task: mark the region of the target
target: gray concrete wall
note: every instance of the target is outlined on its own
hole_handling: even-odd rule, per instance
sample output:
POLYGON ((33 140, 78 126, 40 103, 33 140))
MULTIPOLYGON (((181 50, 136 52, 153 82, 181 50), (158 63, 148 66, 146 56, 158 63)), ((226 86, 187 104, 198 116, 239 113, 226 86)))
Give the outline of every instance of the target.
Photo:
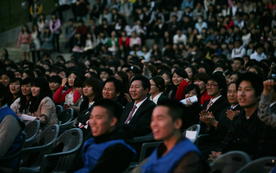
POLYGON ((22 27, 18 27, 14 28, 10 30, 6 31, 2 33, 0 33, 0 47, 12 47, 16 46, 16 43, 18 35, 20 31, 20 28, 22 27))

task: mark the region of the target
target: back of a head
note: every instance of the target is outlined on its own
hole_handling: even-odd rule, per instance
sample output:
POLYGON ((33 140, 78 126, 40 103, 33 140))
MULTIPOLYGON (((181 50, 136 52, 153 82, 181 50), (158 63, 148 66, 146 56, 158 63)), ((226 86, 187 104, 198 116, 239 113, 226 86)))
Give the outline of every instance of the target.
POLYGON ((121 105, 114 101, 110 99, 102 99, 98 101, 93 105, 94 107, 99 106, 104 108, 108 110, 109 114, 109 116, 117 118, 119 120, 123 112, 123 109, 121 105))
POLYGON ((186 72, 187 71, 182 70, 184 69, 178 68, 174 70, 173 75, 175 73, 180 76, 184 78, 188 78, 188 76, 186 72))
POLYGON ((61 84, 62 82, 62 80, 60 76, 56 75, 55 76, 51 76, 48 81, 49 81, 50 84, 51 82, 61 84))
POLYGON ((169 110, 169 114, 172 118, 174 121, 178 119, 182 119, 181 117, 183 116, 184 112, 184 108, 183 104, 176 100, 168 99, 164 99, 166 100, 161 100, 159 101, 157 106, 163 106, 168 108, 169 110))
POLYGON ((200 81, 204 81, 202 82, 207 83, 208 78, 209 78, 207 73, 198 73, 196 74, 195 74, 193 79, 195 80, 193 81, 199 80, 200 81))

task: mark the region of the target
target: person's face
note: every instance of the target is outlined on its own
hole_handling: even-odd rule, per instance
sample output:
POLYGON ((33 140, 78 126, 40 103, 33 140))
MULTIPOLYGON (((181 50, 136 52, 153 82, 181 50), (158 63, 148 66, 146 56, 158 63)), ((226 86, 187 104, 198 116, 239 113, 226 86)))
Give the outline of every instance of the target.
POLYGON ((151 94, 155 94, 159 93, 159 91, 158 87, 157 87, 155 82, 152 80, 150 80, 150 87, 151 85, 149 93, 151 94))
POLYGON ((220 93, 219 87, 217 82, 212 80, 208 80, 207 85, 206 83, 207 94, 213 97, 215 97, 219 95, 220 93))
POLYGON ((92 86, 86 85, 82 88, 82 92, 84 96, 89 97, 93 96, 94 95, 94 91, 92 86))
POLYGON ((234 60, 232 64, 231 63, 232 69, 232 71, 237 72, 235 71, 239 71, 242 67, 241 62, 237 60, 234 60))
POLYGON ((178 129, 180 129, 181 125, 181 122, 180 124, 178 119, 178 121, 173 121, 172 117, 169 114, 169 110, 167 107, 163 106, 158 106, 154 108, 152 115, 151 122, 150 126, 155 140, 167 140, 171 138, 178 129))
POLYGON ((34 86, 31 87, 32 96, 34 97, 39 96, 40 92, 40 87, 34 86))
POLYGON ((144 89, 142 85, 142 81, 138 80, 134 80, 131 84, 130 89, 129 87, 129 92, 132 99, 137 102, 142 101, 146 96, 148 92, 148 89, 144 89))
POLYGON ((200 67, 199 69, 198 67, 198 73, 207 73, 206 69, 204 67, 200 67))
POLYGON ((116 88, 113 82, 107 82, 104 86, 102 92, 103 98, 109 99, 113 99, 117 97, 118 95, 118 93, 116 93, 116 88))
POLYGON ((185 70, 187 74, 189 79, 191 79, 193 75, 193 72, 191 68, 190 67, 186 67, 188 68, 185 68, 185 70))
POLYGON ((195 80, 194 83, 196 85, 199 87, 200 91, 205 91, 206 87, 205 82, 200 80, 195 80))
POLYGON ((21 91, 23 96, 27 96, 31 94, 31 84, 23 84, 25 85, 21 85, 21 91))
POLYGON ((55 82, 50 82, 49 84, 50 90, 54 92, 55 91, 60 87, 60 84, 55 82))
POLYGON ((6 74, 3 74, 1 77, 2 84, 7 87, 9 85, 10 79, 6 74))
POLYGON ((257 105, 258 99, 255 94, 255 90, 254 89, 249 81, 242 81, 239 86, 238 88, 237 95, 238 102, 241 107, 249 107, 257 105))
POLYGON ((232 105, 232 104, 236 104, 237 102, 237 90, 236 85, 237 84, 233 83, 228 86, 227 95, 228 102, 232 105))
POLYGON ((197 94, 196 89, 194 89, 190 90, 186 95, 185 93, 185 98, 192 97, 192 96, 196 96, 197 94))
POLYGON ((20 85, 19 81, 15 81, 15 82, 9 84, 9 89, 12 95, 13 94, 14 95, 20 92, 20 85))
POLYGON ((22 76, 23 75, 19 72, 16 72, 14 73, 16 78, 21 78, 22 76))
POLYGON ((164 74, 163 73, 161 77, 165 80, 164 81, 166 86, 170 83, 171 79, 170 80, 170 76, 165 73, 164 74))
POLYGON ((172 77, 172 81, 175 86, 178 86, 184 79, 184 78, 175 73, 174 73, 172 77))
POLYGON ((100 73, 100 78, 102 81, 106 81, 109 77, 109 74, 107 72, 103 71, 100 73))
POLYGON ((232 74, 227 81, 228 83, 235 82, 237 81, 238 77, 238 75, 236 74, 232 74))
POLYGON ((72 87, 74 86, 74 82, 77 76, 75 74, 71 73, 68 77, 68 84, 71 88, 72 87))
POLYGON ((89 122, 88 122, 91 129, 91 131, 92 135, 96 137, 99 136, 106 134, 112 131, 113 128, 116 124, 117 120, 116 118, 112 118, 108 115, 110 114, 107 109, 100 106, 95 106, 92 110, 90 116, 89 122))

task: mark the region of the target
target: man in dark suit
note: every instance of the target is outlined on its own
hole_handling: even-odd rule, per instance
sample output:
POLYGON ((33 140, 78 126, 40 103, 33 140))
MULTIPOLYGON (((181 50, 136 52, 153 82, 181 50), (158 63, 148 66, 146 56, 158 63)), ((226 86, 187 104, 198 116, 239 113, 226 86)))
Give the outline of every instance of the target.
POLYGON ((148 79, 146 77, 142 76, 136 76, 131 80, 131 84, 129 90, 130 95, 133 101, 133 102, 127 104, 123 112, 120 123, 121 127, 121 131, 123 135, 127 138, 146 135, 150 133, 150 123, 151 115, 152 111, 155 106, 153 102, 148 99, 148 93, 150 89, 150 83, 148 79))
POLYGON ((213 147, 219 144, 218 132, 217 130, 218 124, 218 120, 222 118, 219 117, 222 115, 222 111, 223 111, 227 108, 228 104, 226 97, 226 80, 222 73, 220 72, 216 72, 211 75, 207 82, 206 89, 207 89, 207 93, 211 96, 211 98, 208 102, 203 105, 203 111, 200 112, 201 130, 202 128, 201 132, 208 135, 198 141, 198 144, 203 154, 207 157, 207 155, 213 147))
POLYGON ((216 127, 216 124, 212 124, 213 121, 210 121, 215 118, 217 120, 220 118, 221 112, 222 111, 229 105, 227 100, 226 97, 226 93, 227 87, 225 78, 221 72, 216 72, 211 75, 207 82, 206 89, 207 89, 207 93, 211 96, 211 99, 203 105, 203 110, 200 114, 200 120, 209 127, 212 126, 216 127))

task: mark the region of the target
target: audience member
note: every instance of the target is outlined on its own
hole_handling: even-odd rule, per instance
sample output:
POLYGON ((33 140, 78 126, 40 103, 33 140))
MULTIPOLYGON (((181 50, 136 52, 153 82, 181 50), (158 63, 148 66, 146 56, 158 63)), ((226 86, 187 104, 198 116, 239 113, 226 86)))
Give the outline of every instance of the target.
POLYGON ((23 53, 24 60, 29 60, 30 56, 30 50, 31 36, 27 25, 26 25, 22 26, 22 27, 17 39, 17 47, 20 47, 23 53))
MULTIPOLYGON (((7 97, 8 89, 2 84, 0 84, 0 91, 1 89, 0 96, 0 145, 0 159, 2 159, 9 156, 14 153, 19 151, 19 150, 22 146, 25 140, 24 137, 23 133, 24 125, 19 119, 16 115, 15 112, 10 109, 7 104, 7 97)), ((19 156, 18 156, 13 159, 8 161, 2 160, 0 164, 0 171, 2 172, 11 171, 17 167, 18 167, 19 161, 19 156)))
POLYGON ((31 86, 32 80, 29 78, 25 78, 27 79, 23 79, 21 85, 21 91, 22 95, 13 102, 10 107, 20 118, 21 114, 29 114, 30 112, 29 107, 30 109, 31 95, 31 86))
POLYGON ((40 120, 42 127, 43 128, 49 125, 52 125, 57 123, 57 117, 55 104, 51 98, 51 93, 48 82, 43 78, 37 78, 32 81, 31 87, 31 91, 32 95, 31 97, 29 110, 30 116, 40 120))
POLYGON ((9 85, 9 92, 8 105, 11 105, 17 98, 21 96, 22 92, 21 94, 21 79, 19 78, 13 78, 15 79, 11 79, 9 85))
POLYGON ((102 93, 102 97, 106 99, 109 99, 114 100, 120 104, 124 107, 128 102, 128 101, 125 96, 125 94, 123 90, 123 85, 121 81, 113 77, 112 77, 108 79, 107 79, 104 84, 103 86, 102 93))
POLYGON ((159 76, 156 76, 150 79, 150 87, 151 85, 149 93, 150 95, 149 94, 149 99, 155 103, 156 104, 160 101, 166 99, 167 99, 167 97, 164 93, 165 89, 165 83, 163 78, 159 76))
POLYGON ((239 105, 243 108, 244 111, 241 111, 231 129, 225 137, 221 144, 216 151, 211 153, 210 157, 213 158, 217 156, 222 152, 226 152, 232 150, 240 150, 246 152, 254 159, 259 157, 273 155, 275 152, 274 146, 276 142, 275 139, 275 128, 268 126, 257 117, 259 100, 263 87, 262 82, 262 78, 256 74, 248 72, 241 76, 237 82, 238 88, 237 97, 239 105))
POLYGON ((76 72, 71 72, 68 76, 68 78, 63 78, 62 81, 61 85, 56 91, 53 96, 53 99, 56 104, 60 104, 64 106, 64 108, 73 108, 79 111, 79 107, 81 102, 81 93, 79 88, 81 87, 80 74, 76 72))
POLYGON ((150 120, 150 116, 152 111, 155 106, 153 102, 149 100, 147 96, 150 89, 150 83, 148 79, 146 77, 142 76, 136 76, 132 79, 131 84, 129 90, 130 95, 133 101, 132 102, 127 104, 124 110, 122 115, 120 124, 121 124, 120 130, 125 136, 125 137, 129 138, 137 136, 141 136, 146 135, 150 133, 150 126, 149 128, 150 120))
POLYGON ((201 112, 202 108, 200 104, 198 99, 200 94, 200 90, 198 86, 194 84, 190 84, 186 87, 185 92, 185 99, 181 100, 181 102, 185 105, 184 108, 184 112, 182 116, 183 126, 182 124, 182 129, 186 129, 191 126, 199 123, 199 113, 201 112), (197 98, 194 98, 195 97, 197 98), (195 99, 192 99, 193 98, 195 99))
POLYGON ((206 73, 198 73, 196 74, 195 74, 194 78, 193 83, 198 86, 200 90, 200 94, 198 100, 199 98, 199 103, 202 105, 209 101, 211 98, 210 94, 209 96, 206 89, 206 87, 207 81, 209 77, 208 76, 206 73))
POLYGON ((81 161, 82 165, 81 168, 74 173, 87 173, 91 172, 95 173, 99 172, 123 172, 127 168, 130 163, 136 152, 132 147, 127 144, 117 132, 118 122, 119 124, 119 118, 122 113, 122 107, 114 101, 108 99, 104 99, 100 101, 95 103, 90 115, 89 121, 89 125, 91 129, 91 133, 93 137, 85 141, 83 145, 81 161))
POLYGON ((82 101, 80 105, 80 111, 77 113, 79 114, 77 119, 76 126, 82 129, 84 133, 84 138, 86 138, 90 135, 89 130, 88 122, 90 113, 96 101, 102 100, 101 99, 101 88, 102 88, 101 84, 99 80, 95 78, 89 78, 89 79, 84 80, 82 89, 83 97, 82 101))
POLYGON ((161 140, 162 142, 144 162, 141 166, 141 172, 151 172, 153 173, 162 172, 166 173, 171 172, 208 172, 208 168, 202 159, 199 149, 189 140, 182 136, 181 128, 182 124, 182 120, 181 117, 183 113, 182 105, 175 101, 170 100, 171 101, 162 102, 153 109, 152 118, 150 126, 155 140, 161 140))
POLYGON ((53 95, 55 93, 57 89, 61 86, 62 80, 60 76, 56 75, 52 76, 51 76, 48 81, 49 82, 49 86, 52 93, 53 95))
POLYGON ((263 121, 266 125, 269 125, 273 127, 276 127, 276 123, 275 106, 275 81, 272 79, 268 79, 263 82, 263 92, 262 92, 259 104, 258 111, 258 116, 262 122, 263 121))

